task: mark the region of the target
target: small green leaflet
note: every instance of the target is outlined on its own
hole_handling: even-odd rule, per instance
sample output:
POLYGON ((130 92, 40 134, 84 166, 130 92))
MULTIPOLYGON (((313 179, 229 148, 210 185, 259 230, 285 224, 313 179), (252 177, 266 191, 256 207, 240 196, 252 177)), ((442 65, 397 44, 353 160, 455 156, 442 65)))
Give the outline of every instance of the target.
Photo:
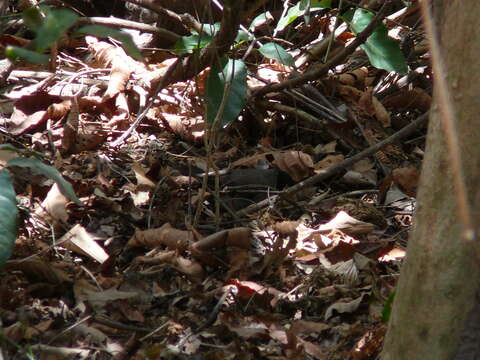
POLYGON ((265 44, 259 48, 259 52, 266 57, 272 59, 279 61, 279 62, 288 66, 294 66, 295 64, 294 60, 291 54, 288 53, 283 47, 278 44, 270 42, 265 44))
MULTIPOLYGON (((361 47, 366 53, 372 65, 377 68, 389 71, 394 71, 402 75, 406 74, 408 71, 408 67, 404 56, 397 42, 388 36, 387 28, 382 24, 380 24, 361 47)), ((357 34, 364 30, 373 19, 375 14, 362 9, 357 9, 354 14, 350 24, 354 33, 357 34)))
POLYGON ((293 6, 288 10, 286 15, 280 19, 276 27, 275 31, 281 31, 287 26, 297 19, 299 17, 304 16, 307 10, 309 10, 310 13, 316 11, 328 8, 331 8, 331 0, 310 0, 310 8, 308 9, 308 4, 305 4, 305 1, 298 2, 297 4, 293 6))
POLYGON ((222 128, 233 122, 237 117, 245 105, 247 89, 246 81, 247 71, 244 61, 232 59, 227 60, 223 59, 221 70, 218 65, 214 66, 211 70, 207 81, 205 98, 207 106, 207 123, 212 124, 216 117, 224 96, 226 96, 225 105, 219 127, 222 128), (224 95, 225 85, 226 81, 231 81, 228 93, 224 95))
POLYGON ((181 55, 187 53, 192 53, 196 49, 200 49, 208 45, 212 42, 213 38, 209 35, 203 33, 200 35, 196 35, 184 36, 179 39, 174 46, 176 54, 181 55))
POLYGON ((213 24, 202 24, 202 32, 192 31, 192 35, 186 36, 181 37, 176 43, 174 47, 176 54, 181 55, 187 53, 192 53, 194 50, 203 48, 208 45, 213 41, 213 38, 220 29, 220 23, 213 24))
POLYGON ((24 22, 25 25, 31 29, 29 30, 35 31, 41 27, 43 23, 43 17, 41 12, 40 12, 39 8, 35 7, 30 7, 23 10, 22 14, 22 18, 24 22))
POLYGON ((267 23, 271 18, 273 21, 273 17, 269 11, 266 11, 266 12, 259 14, 261 15, 256 16, 254 20, 251 23, 249 27, 249 30, 253 30, 258 26, 262 24, 267 23))
POLYGON ((18 213, 16 197, 10 174, 5 170, 1 170, 0 173, 0 269, 4 266, 5 262, 10 258, 14 245, 17 234, 18 225, 17 221, 18 213))
POLYGON ((121 42, 124 50, 133 58, 140 61, 143 61, 143 57, 140 51, 133 41, 132 37, 128 34, 118 30, 112 29, 108 27, 100 25, 88 25, 82 27, 76 31, 74 35, 83 34, 90 34, 100 38, 106 38, 111 37, 121 42))
POLYGON ((19 157, 12 160, 7 163, 6 167, 16 166, 29 168, 33 173, 43 175, 51 179, 56 182, 62 194, 78 205, 82 206, 83 204, 78 198, 75 193, 71 184, 64 179, 57 169, 51 166, 45 164, 39 160, 35 158, 29 158, 19 157))
POLYGON ((20 47, 14 46, 8 46, 5 50, 5 56, 11 60, 24 59, 28 62, 32 64, 44 64, 48 63, 50 58, 48 55, 25 49, 20 47))
POLYGON ((75 24, 78 18, 76 14, 69 10, 65 9, 51 9, 46 12, 46 16, 39 28, 35 30, 36 34, 34 41, 36 51, 43 52, 52 46, 61 36, 65 34, 70 27, 75 24))

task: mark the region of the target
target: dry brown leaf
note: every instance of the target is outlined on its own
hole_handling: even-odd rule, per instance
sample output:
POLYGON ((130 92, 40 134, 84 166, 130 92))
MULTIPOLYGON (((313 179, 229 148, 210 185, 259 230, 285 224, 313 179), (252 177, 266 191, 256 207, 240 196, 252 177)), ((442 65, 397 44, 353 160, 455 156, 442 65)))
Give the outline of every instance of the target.
POLYGON ((314 164, 314 171, 315 173, 319 173, 327 169, 331 166, 339 163, 343 161, 344 161, 344 155, 339 154, 337 155, 328 155, 326 156, 321 160, 314 164))
POLYGON ((134 235, 130 239, 127 244, 129 246, 143 246, 149 248, 154 248, 158 246, 165 246, 170 249, 181 251, 186 250, 193 241, 194 237, 192 232, 187 230, 179 230, 172 227, 169 223, 165 223, 162 227, 154 229, 143 230, 136 230, 134 235))
POLYGON ((43 217, 47 214, 51 216, 55 222, 67 222, 69 216, 67 212, 66 206, 69 201, 60 191, 56 182, 49 191, 46 197, 39 208, 34 212, 41 217, 43 217))
POLYGON ((341 84, 346 85, 352 86, 360 88, 364 88, 365 86, 365 80, 368 74, 368 70, 365 66, 350 72, 344 73, 338 76, 338 80, 341 84))
POLYGON ((331 326, 324 323, 304 320, 295 320, 291 325, 291 331, 298 335, 306 333, 313 333, 315 332, 319 333, 327 329, 331 328, 331 326))
POLYGON ((175 269, 184 274, 188 276, 192 281, 196 282, 200 282, 204 279, 205 273, 203 268, 197 261, 185 258, 179 255, 177 250, 169 250, 167 251, 161 251, 153 256, 145 256, 137 257, 135 260, 136 263, 141 264, 155 265, 162 264, 168 264, 172 265, 175 269))
POLYGON ((405 110, 408 109, 416 109, 425 112, 429 110, 431 106, 432 97, 421 88, 413 88, 413 89, 394 94, 385 98, 383 101, 384 105, 389 108, 405 110))
POLYGON ((232 229, 225 230, 212 234, 198 241, 191 246, 192 250, 196 252, 203 252, 214 248, 223 249, 230 246, 246 249, 250 249, 251 245, 251 229, 244 227, 240 227, 232 229))
POLYGON ((59 103, 54 103, 50 105, 47 109, 47 114, 48 118, 55 120, 57 120, 61 118, 67 114, 70 110, 72 106, 72 104, 71 100, 64 100, 63 102, 59 103))
POLYGON ((155 187, 155 183, 148 178, 145 170, 139 163, 134 161, 131 165, 132 170, 134 171, 138 186, 139 185, 144 185, 150 188, 154 188, 155 187))
POLYGON ((91 234, 89 234, 83 226, 78 223, 59 239, 59 243, 60 243, 67 248, 80 254, 89 256, 101 263, 105 262, 109 257, 109 256, 105 251, 95 240, 91 234))
POLYGON ((380 123, 385 127, 390 127, 391 123, 390 116, 388 112, 382 104, 373 94, 373 90, 374 89, 370 88, 364 92, 358 101, 358 105, 367 115, 371 116, 375 116, 380 123))
POLYGON ((14 271, 14 270, 21 271, 33 282, 47 282, 56 285, 60 285, 64 283, 71 283, 71 278, 66 272, 50 263, 44 262, 44 261, 32 258, 28 259, 16 260, 8 260, 5 266, 5 270, 14 271))
POLYGON ((339 85, 337 89, 338 89, 340 95, 347 101, 351 103, 357 103, 364 93, 364 92, 361 91, 352 86, 344 85, 339 85))
POLYGON ((385 324, 381 324, 381 325, 365 333, 359 341, 355 345, 351 351, 350 354, 352 360, 368 360, 376 357, 382 348, 387 328, 385 324))
POLYGON ((325 224, 319 226, 318 231, 324 233, 329 232, 335 230, 340 230, 348 234, 353 235, 362 234, 366 234, 374 230, 376 228, 373 224, 361 221, 354 218, 349 215, 344 211, 340 211, 332 220, 325 224))
POLYGON ((298 151, 288 151, 286 152, 279 152, 273 153, 274 160, 273 163, 277 168, 289 174, 294 181, 298 182, 310 176, 312 172, 314 165, 311 156, 305 153, 298 151))
POLYGON ((51 95, 45 92, 37 92, 30 95, 21 96, 15 103, 14 110, 10 118, 6 121, 5 126, 11 135, 19 135, 24 134, 32 130, 45 123, 48 119, 47 108, 52 104, 57 103, 61 103, 62 99, 60 97, 51 95))
POLYGON ((125 93, 117 93, 114 98, 114 111, 111 115, 107 125, 111 127, 118 126, 125 122, 129 120, 130 116, 130 112, 128 102, 125 93))
POLYGON ((392 179, 394 183, 398 185, 401 190, 406 194, 411 197, 415 197, 418 185, 420 175, 418 170, 413 167, 406 167, 402 168, 397 168, 392 171, 392 179))

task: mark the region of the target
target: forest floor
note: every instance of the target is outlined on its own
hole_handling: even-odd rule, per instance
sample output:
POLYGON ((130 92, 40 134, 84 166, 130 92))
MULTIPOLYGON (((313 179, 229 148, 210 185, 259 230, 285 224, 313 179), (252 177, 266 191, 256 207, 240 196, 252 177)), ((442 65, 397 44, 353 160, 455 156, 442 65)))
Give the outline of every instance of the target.
MULTIPOLYGON (((222 102, 222 90, 242 91, 237 79, 222 89, 212 78, 209 66, 185 80, 176 74, 178 56, 155 45, 142 46, 140 34, 131 33, 146 59, 137 61, 113 41, 84 35, 59 43, 53 65, 32 65, 23 61, 1 60, 0 70, 11 67, 0 92, 0 169, 6 166, 12 177, 19 210, 19 226, 13 253, 0 274, 0 359, 375 359, 380 352, 396 284, 411 228, 426 131, 426 117, 431 101, 431 69, 419 27, 418 9, 401 6, 387 13, 406 12, 386 22, 389 31, 396 31, 409 69, 407 75, 376 69, 360 47, 318 79, 254 96, 268 84, 285 82, 308 73, 318 65, 310 58, 293 72, 291 67, 240 44, 232 56, 245 64, 245 91, 222 102), (33 161, 28 167, 15 165, 17 158, 35 159, 58 170, 64 179, 59 181, 33 161), (233 120, 224 120, 211 109, 234 113, 233 120), (78 200, 65 192, 64 181, 71 184, 78 200)), ((299 63, 304 48, 331 31, 336 8, 311 13, 308 25, 302 15, 277 36, 299 63)), ((10 20, 1 23, 0 47, 28 44, 32 36, 10 20)), ((344 50, 355 36, 347 31, 330 43, 331 52, 344 50)))

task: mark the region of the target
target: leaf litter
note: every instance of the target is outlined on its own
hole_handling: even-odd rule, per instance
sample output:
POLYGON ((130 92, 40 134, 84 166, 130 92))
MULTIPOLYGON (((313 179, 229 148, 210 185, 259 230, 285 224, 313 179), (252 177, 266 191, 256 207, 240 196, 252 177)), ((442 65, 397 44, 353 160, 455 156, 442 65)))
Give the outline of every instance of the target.
MULTIPOLYGON (((24 169, 13 171, 21 221, 13 255, 2 271, 0 307, 5 357, 31 352, 42 358, 102 358, 169 359, 206 358, 277 359, 376 359, 387 327, 382 320, 383 309, 395 286, 411 226, 420 164, 423 156, 425 129, 420 126, 400 141, 393 142, 343 169, 344 160, 386 139, 430 109, 431 77, 426 52, 410 50, 408 65, 416 77, 409 79, 371 67, 360 49, 322 78, 296 88, 268 93, 266 97, 245 99, 236 121, 214 131, 206 120, 205 97, 209 67, 184 82, 172 71, 173 59, 136 61, 113 42, 88 36, 79 39, 95 59, 90 62, 81 61, 81 47, 63 49, 58 56, 56 73, 31 85, 18 67, 7 78, 15 89, 2 91, 0 142, 40 153, 72 186, 80 202, 71 202, 52 180, 24 169), (342 169, 316 182, 308 179, 328 172, 335 165, 342 169), (166 84, 152 101, 152 90, 167 76, 166 84), (137 122, 141 109, 146 109, 142 122, 137 122)), ((289 67, 241 48, 248 61, 247 83, 250 95, 271 82, 280 83, 296 76, 289 67)), ((297 33, 309 34, 304 41, 305 47, 315 40, 308 32, 317 24, 316 36, 327 34, 331 12, 313 12, 309 23, 290 23, 297 33)), ((13 156, 11 150, 0 148, 1 167, 13 156)), ((309 59, 299 72, 304 75, 319 60, 309 59)), ((395 26, 406 32, 414 30, 400 21, 395 26)), ((286 48, 295 54, 291 41, 286 48)))

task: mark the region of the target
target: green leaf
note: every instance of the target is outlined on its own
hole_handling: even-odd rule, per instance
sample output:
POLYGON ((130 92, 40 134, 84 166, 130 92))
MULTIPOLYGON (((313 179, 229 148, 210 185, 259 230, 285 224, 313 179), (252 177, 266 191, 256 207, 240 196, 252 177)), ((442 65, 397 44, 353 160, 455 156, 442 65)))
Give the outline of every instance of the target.
POLYGON ((16 197, 10 174, 5 170, 1 170, 0 173, 0 269, 4 266, 5 262, 9 259, 12 253, 17 233, 18 225, 17 221, 18 213, 16 197))
POLYGON ((179 39, 174 46, 176 54, 181 55, 186 53, 190 53, 197 49, 200 49, 208 45, 212 42, 213 38, 209 35, 203 33, 200 35, 196 35, 198 34, 188 36, 184 36, 179 39))
POLYGON ((288 66, 294 66, 294 60, 292 56, 281 46, 275 43, 270 42, 265 44, 259 48, 259 52, 266 57, 272 59, 279 61, 279 62, 288 66))
MULTIPOLYGON (((387 28, 382 24, 380 24, 361 47, 366 53, 372 65, 377 68, 389 71, 394 71, 402 75, 406 74, 408 70, 406 61, 397 42, 388 36, 387 28)), ((357 34, 364 30, 373 19, 375 15, 363 9, 357 9, 354 14, 350 24, 354 33, 357 34)))
MULTIPOLYGON (((207 23, 203 24, 202 25, 202 33, 204 33, 212 37, 213 37, 217 34, 220 29, 221 25, 221 23, 216 23, 212 24, 207 23)), ((197 34, 198 35, 199 33, 195 31, 192 31, 193 34, 197 34)))
POLYGON ((174 47, 176 54, 180 55, 188 53, 191 53, 195 50, 203 48, 208 45, 212 42, 214 37, 220 29, 221 24, 219 22, 214 24, 202 24, 202 32, 200 33, 194 30, 192 31, 192 35, 186 36, 181 37, 176 43, 174 47))
POLYGON ((256 16, 254 20, 251 23, 249 27, 249 30, 253 30, 258 26, 259 26, 264 23, 268 23, 269 19, 273 19, 273 17, 269 11, 266 11, 266 12, 259 14, 261 15, 256 16))
POLYGON ((383 308, 382 313, 382 322, 387 323, 388 323, 389 320, 391 315, 393 304, 393 303, 395 296, 395 291, 392 291, 386 301, 383 308))
POLYGON ((300 3, 297 3, 297 4, 289 9, 285 15, 279 21, 277 25, 275 30, 277 31, 281 31, 287 26, 293 22, 299 17, 303 15, 305 11, 302 9, 300 9, 300 3))
POLYGON ((65 9, 52 9, 46 12, 46 16, 41 25, 36 31, 36 36, 34 40, 35 48, 38 52, 43 52, 52 46, 61 36, 65 34, 70 27, 77 21, 78 17, 76 14, 69 10, 65 9))
MULTIPOLYGON (((293 22, 299 17, 303 16, 308 8, 307 4, 303 1, 299 2, 288 10, 285 16, 280 19, 276 27, 275 31, 281 31, 287 26, 293 22)), ((316 11, 328 8, 331 8, 331 0, 310 0, 310 10, 309 8, 310 13, 316 11)))
POLYGON ((7 46, 5 52, 5 56, 12 60, 23 59, 30 63, 35 64, 44 64, 49 62, 50 57, 47 55, 15 46, 7 46))
POLYGON ((95 36, 99 38, 106 38, 111 37, 121 42, 123 49, 133 58, 139 61, 143 61, 143 56, 130 35, 121 31, 110 28, 106 26, 100 25, 87 25, 78 29, 74 34, 75 36, 79 34, 89 34, 95 36))
POLYGON ((43 17, 40 11, 37 7, 30 7, 23 10, 22 14, 22 18, 24 22, 24 24, 32 30, 35 31, 41 27, 43 23, 43 17))
POLYGON ((224 128, 235 120, 245 105, 247 90, 246 80, 247 70, 244 62, 240 60, 230 59, 227 61, 223 59, 221 70, 217 64, 212 68, 208 77, 206 87, 207 119, 208 123, 212 124, 216 117, 224 96, 226 96, 225 106, 219 126, 224 128), (228 93, 224 95, 225 85, 226 81, 231 81, 228 93))
POLYGON ((234 41, 237 45, 244 42, 244 41, 248 41, 251 37, 248 33, 242 30, 239 30, 236 37, 234 41))
POLYGON ((56 182, 62 194, 78 205, 82 206, 83 204, 78 198, 75 193, 71 184, 64 179, 57 169, 51 166, 47 165, 43 163, 38 159, 34 158, 28 158, 20 157, 12 160, 7 163, 6 167, 17 166, 21 167, 28 168, 35 174, 40 174, 49 178, 56 182))

